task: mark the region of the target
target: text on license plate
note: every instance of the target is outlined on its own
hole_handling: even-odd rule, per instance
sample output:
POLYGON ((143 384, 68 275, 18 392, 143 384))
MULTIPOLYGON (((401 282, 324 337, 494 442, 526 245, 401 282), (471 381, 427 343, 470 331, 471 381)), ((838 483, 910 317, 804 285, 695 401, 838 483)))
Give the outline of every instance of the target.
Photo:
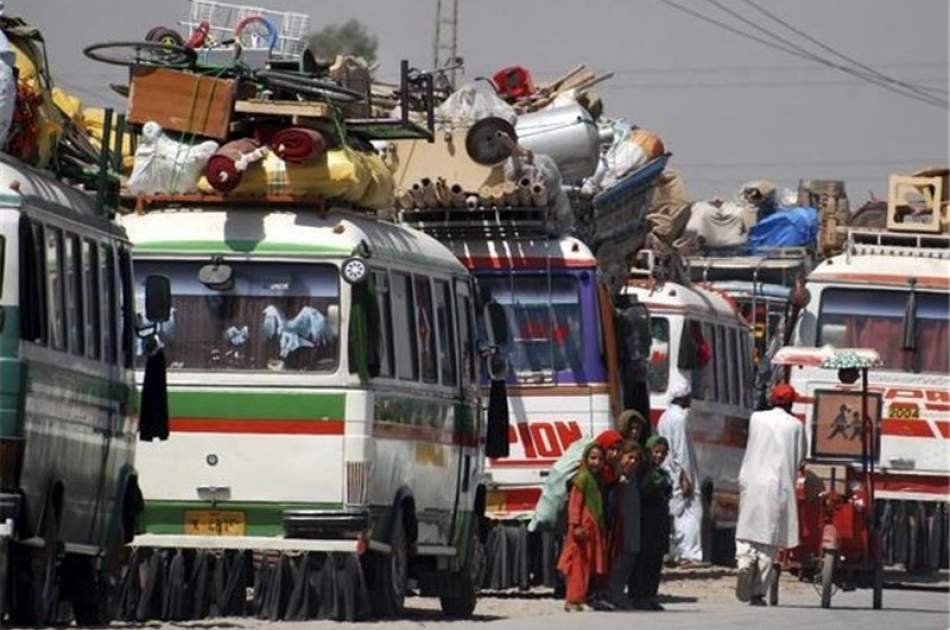
POLYGON ((245 536, 246 526, 244 512, 236 511, 210 511, 186 510, 184 514, 184 535, 238 536, 245 536))

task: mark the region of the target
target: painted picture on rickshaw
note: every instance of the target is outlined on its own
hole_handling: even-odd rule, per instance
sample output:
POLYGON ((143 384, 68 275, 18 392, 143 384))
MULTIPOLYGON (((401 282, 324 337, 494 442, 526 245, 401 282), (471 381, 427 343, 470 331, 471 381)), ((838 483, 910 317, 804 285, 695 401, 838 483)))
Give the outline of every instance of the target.
MULTIPOLYGON (((812 420, 812 445, 813 455, 817 457, 835 457, 860 458, 862 451, 862 424, 861 420, 862 398, 860 391, 850 391, 831 390, 815 392, 814 416, 812 420)), ((881 405, 881 394, 868 394, 868 413, 873 427, 879 425, 881 405)), ((877 451, 877 444, 871 443, 870 447, 877 451)))

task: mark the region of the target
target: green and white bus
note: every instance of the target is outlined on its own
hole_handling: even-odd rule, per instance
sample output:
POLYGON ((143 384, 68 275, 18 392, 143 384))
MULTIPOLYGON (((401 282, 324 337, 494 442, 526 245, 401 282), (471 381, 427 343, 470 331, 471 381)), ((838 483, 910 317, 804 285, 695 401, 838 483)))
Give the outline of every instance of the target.
POLYGON ((92 198, 6 155, 0 155, 0 623, 48 625, 70 621, 70 608, 78 624, 106 623, 109 619, 108 588, 118 573, 122 546, 131 540, 142 503, 133 456, 140 429, 148 435, 166 432, 159 404, 140 420, 133 377, 134 321, 130 245, 121 227, 96 213, 92 198))
MULTIPOLYGON (((467 615, 474 609, 480 546, 476 545, 478 518, 484 511, 484 462, 487 416, 479 398, 474 294, 471 276, 448 249, 421 232, 345 210, 318 211, 312 208, 210 204, 200 207, 161 208, 122 218, 135 248, 136 282, 156 273, 171 279, 172 313, 159 335, 168 361, 170 439, 140 446, 139 459, 145 503, 144 533, 136 538, 132 575, 145 577, 123 592, 141 592, 126 608, 138 618, 199 618, 216 614, 257 614, 274 619, 341 618, 399 614, 412 583, 424 595, 438 595, 446 614, 467 615), (245 589, 254 586, 254 602, 245 602, 245 589)), ((494 428, 506 432, 504 412, 494 428)))

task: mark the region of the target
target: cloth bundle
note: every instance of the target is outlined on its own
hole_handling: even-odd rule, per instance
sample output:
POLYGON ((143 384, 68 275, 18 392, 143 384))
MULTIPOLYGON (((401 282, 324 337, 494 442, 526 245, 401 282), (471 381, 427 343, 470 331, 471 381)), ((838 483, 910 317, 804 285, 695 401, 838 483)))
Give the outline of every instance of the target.
POLYGON ((291 127, 277 131, 270 140, 271 149, 284 161, 291 164, 304 164, 326 152, 328 144, 323 134, 318 131, 304 127, 291 127))
POLYGON ((241 183, 244 173, 250 164, 264 157, 266 151, 256 140, 249 138, 242 138, 227 143, 218 149, 207 162, 205 169, 205 176, 208 182, 217 192, 229 192, 233 190, 241 183))

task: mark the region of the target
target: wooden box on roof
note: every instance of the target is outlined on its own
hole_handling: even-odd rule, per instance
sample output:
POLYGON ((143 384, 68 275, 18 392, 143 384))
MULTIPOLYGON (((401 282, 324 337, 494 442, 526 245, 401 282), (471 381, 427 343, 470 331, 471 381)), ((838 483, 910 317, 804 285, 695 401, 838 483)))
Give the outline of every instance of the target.
POLYGON ((225 141, 228 137, 236 91, 236 84, 234 80, 195 75, 187 72, 165 68, 136 67, 132 69, 128 121, 139 125, 153 120, 166 129, 225 141))

